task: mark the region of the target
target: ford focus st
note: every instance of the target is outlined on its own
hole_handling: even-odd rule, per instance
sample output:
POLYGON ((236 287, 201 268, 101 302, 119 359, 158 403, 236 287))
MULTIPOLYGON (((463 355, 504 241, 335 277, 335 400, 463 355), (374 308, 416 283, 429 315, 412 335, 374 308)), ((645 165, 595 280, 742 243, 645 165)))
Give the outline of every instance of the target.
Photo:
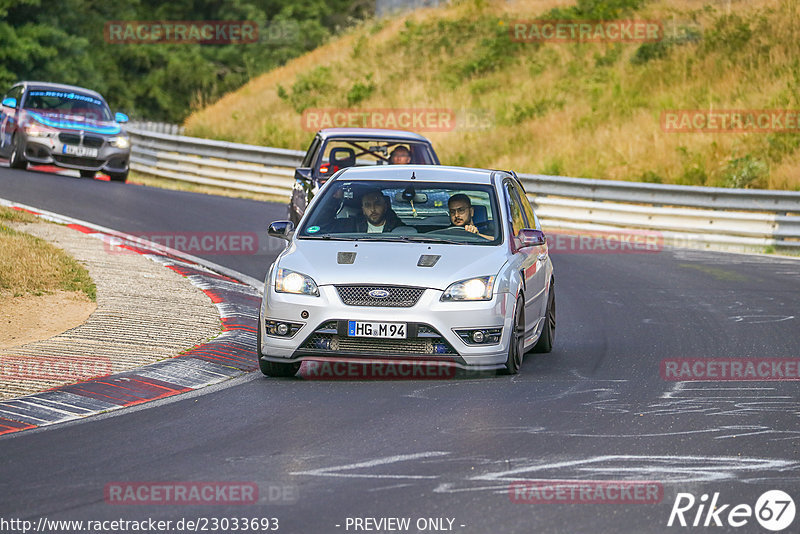
POLYGON ((550 352, 554 341, 556 308, 553 270, 544 234, 521 185, 513 172, 416 165, 402 166, 347 168, 332 176, 311 203, 296 230, 289 220, 271 223, 268 235, 289 241, 268 272, 260 311, 257 349, 261 372, 271 376, 293 376, 304 360, 414 362, 477 370, 494 370, 516 374, 526 351, 550 352))
POLYGON ((81 177, 93 177, 97 171, 105 172, 114 181, 126 181, 129 172, 130 142, 128 135, 122 130, 121 123, 127 122, 128 118, 120 112, 113 115, 100 93, 76 86, 39 82, 22 82, 13 86, 3 98, 0 110, 0 156, 8 158, 11 168, 26 169, 29 163, 50 165, 79 170, 81 177))

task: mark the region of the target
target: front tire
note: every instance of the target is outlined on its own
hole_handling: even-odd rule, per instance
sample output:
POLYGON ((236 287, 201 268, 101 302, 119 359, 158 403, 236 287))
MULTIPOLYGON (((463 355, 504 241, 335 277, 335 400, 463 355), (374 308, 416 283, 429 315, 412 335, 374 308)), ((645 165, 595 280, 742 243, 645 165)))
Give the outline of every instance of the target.
POLYGON ((259 364, 260 371, 266 376, 277 377, 294 377, 302 364, 300 362, 290 363, 279 363, 262 360, 261 343, 261 326, 263 322, 259 313, 259 321, 257 327, 257 343, 256 352, 259 364))
POLYGON ((28 166, 28 163, 23 154, 25 150, 19 146, 19 135, 14 135, 12 142, 13 149, 10 155, 9 162, 9 167, 15 169, 26 170, 28 166))
POLYGON ((521 295, 517 300, 514 313, 514 320, 512 325, 511 338, 509 344, 508 356, 505 364, 505 368, 501 370, 501 374, 514 375, 519 372, 522 362, 524 347, 524 334, 525 330, 524 307, 524 300, 521 295))
POLYGON ((548 300, 548 304, 545 317, 545 323, 539 339, 533 349, 534 352, 541 353, 548 353, 552 351, 553 346, 555 339, 556 316, 555 288, 552 280, 548 300))

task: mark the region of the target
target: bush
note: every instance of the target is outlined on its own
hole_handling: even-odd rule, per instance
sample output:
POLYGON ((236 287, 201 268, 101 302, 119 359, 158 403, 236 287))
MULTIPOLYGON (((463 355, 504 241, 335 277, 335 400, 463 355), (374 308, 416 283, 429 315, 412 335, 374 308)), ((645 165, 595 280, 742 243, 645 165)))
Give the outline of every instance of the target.
POLYGON ((321 97, 327 96, 336 87, 331 80, 332 76, 331 68, 327 67, 319 66, 308 72, 298 75, 290 91, 286 91, 283 87, 279 85, 277 91, 277 95, 283 100, 288 102, 297 113, 301 113, 306 109, 317 105, 321 97))
POLYGON ((644 4, 644 0, 578 0, 575 6, 563 8, 555 8, 550 11, 545 18, 552 20, 563 19, 606 20, 613 20, 618 19, 632 12, 637 10, 644 4))
POLYGON ((740 158, 731 159, 728 164, 725 175, 725 183, 726 187, 737 188, 756 188, 764 186, 764 180, 768 175, 768 165, 749 154, 740 158))
POLYGON ((376 87, 372 79, 372 73, 368 73, 364 82, 355 82, 348 92, 347 95, 347 106, 353 106, 368 98, 375 91, 376 87))
POLYGON ((661 59, 665 57, 673 47, 698 41, 702 38, 700 33, 696 28, 681 27, 676 35, 664 38, 660 41, 644 43, 639 46, 634 54, 631 58, 631 63, 635 65, 640 65, 654 59, 661 59))
POLYGON ((639 181, 647 183, 655 183, 659 184, 663 183, 663 178, 654 171, 646 171, 639 176, 639 181))
POLYGON ((704 40, 709 50, 716 50, 732 54, 737 52, 744 48, 754 34, 747 22, 734 12, 729 15, 725 15, 717 19, 713 28, 709 30, 705 33, 704 40))
POLYGON ((562 109, 565 103, 563 100, 543 98, 531 102, 515 103, 510 108, 504 108, 499 118, 499 124, 504 125, 515 125, 531 118, 538 118, 543 116, 551 109, 562 109))

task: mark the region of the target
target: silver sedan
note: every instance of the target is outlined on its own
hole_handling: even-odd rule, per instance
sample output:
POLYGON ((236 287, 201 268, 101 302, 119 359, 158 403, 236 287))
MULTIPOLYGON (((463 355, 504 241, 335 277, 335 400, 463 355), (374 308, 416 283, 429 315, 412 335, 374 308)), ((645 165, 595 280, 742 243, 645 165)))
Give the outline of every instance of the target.
POLYGON ((477 370, 496 370, 510 374, 518 373, 525 351, 550 352, 555 336, 555 298, 553 269, 544 233, 516 175, 512 172, 416 165, 412 166, 346 168, 335 175, 321 188, 296 228, 288 220, 271 223, 268 235, 287 240, 287 246, 268 270, 260 312, 257 349, 261 371, 268 376, 293 376, 304 360, 405 362, 477 370))

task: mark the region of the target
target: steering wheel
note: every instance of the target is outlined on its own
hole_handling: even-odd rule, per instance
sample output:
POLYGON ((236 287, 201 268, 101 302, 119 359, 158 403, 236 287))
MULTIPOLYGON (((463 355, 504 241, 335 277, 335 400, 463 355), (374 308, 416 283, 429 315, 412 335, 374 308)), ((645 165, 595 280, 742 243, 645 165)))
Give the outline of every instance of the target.
POLYGON ((467 231, 464 227, 458 226, 451 226, 446 228, 434 230, 427 232, 429 234, 459 235, 466 235, 464 234, 472 235, 476 235, 467 231))

